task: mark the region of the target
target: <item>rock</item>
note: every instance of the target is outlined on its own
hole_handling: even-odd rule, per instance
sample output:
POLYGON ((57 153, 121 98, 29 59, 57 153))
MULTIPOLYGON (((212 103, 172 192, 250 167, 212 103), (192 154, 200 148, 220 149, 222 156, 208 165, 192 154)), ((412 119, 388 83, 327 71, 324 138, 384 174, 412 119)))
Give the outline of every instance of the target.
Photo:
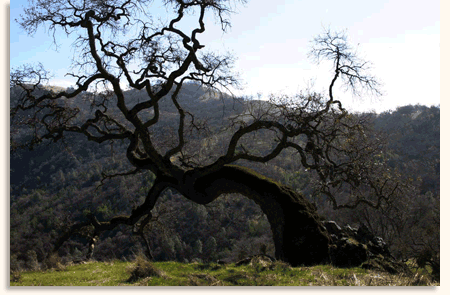
POLYGON ((335 244, 330 247, 330 255, 332 264, 339 267, 352 267, 360 265, 367 260, 369 255, 368 253, 367 246, 359 242, 352 238, 346 238, 344 237, 335 244))
POLYGON ((405 263, 393 261, 395 260, 391 258, 382 257, 384 256, 380 255, 369 259, 363 263, 362 262, 361 267, 365 269, 369 269, 377 271, 382 271, 387 272, 391 274, 397 274, 401 273, 406 274, 410 274, 411 272, 405 263))
POLYGON ((338 226, 336 222, 332 221, 324 221, 323 224, 330 235, 334 235, 338 238, 340 238, 339 235, 340 235, 342 231, 341 227, 338 226))
POLYGON ((381 237, 377 237, 363 224, 358 229, 352 228, 349 224, 341 228, 335 221, 324 221, 322 222, 331 237, 330 252, 331 263, 338 267, 355 267, 360 266, 369 269, 373 269, 393 273, 408 272, 407 267, 402 263, 394 260, 389 250, 387 245, 381 237))
POLYGON ((357 229, 353 228, 349 225, 347 225, 343 227, 341 234, 348 237, 355 238, 357 237, 357 229))
POLYGON ((358 228, 357 233, 357 239, 363 243, 366 243, 374 239, 376 237, 370 231, 367 227, 367 226, 363 224, 358 228))

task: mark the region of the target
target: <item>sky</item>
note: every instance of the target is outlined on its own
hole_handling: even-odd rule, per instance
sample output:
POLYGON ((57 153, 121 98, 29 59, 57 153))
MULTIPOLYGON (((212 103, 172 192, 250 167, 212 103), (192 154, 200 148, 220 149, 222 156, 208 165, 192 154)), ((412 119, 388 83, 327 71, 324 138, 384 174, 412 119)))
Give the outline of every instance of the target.
MULTIPOLYGON (((293 0, 280 1, 258 0, 249 0, 247 4, 236 7, 237 13, 231 16, 232 27, 225 35, 213 18, 207 19, 205 32, 199 40, 208 48, 217 51, 232 52, 237 59, 235 70, 240 73, 244 89, 234 92, 238 95, 259 95, 265 99, 272 93, 277 94, 284 93, 292 95, 306 88, 313 83, 315 91, 326 91, 332 77, 331 64, 326 63, 318 65, 308 58, 308 52, 311 47, 311 40, 327 28, 336 31, 345 30, 351 43, 358 48, 358 53, 373 64, 371 72, 381 81, 383 96, 377 98, 369 96, 357 97, 340 89, 335 90, 335 97, 343 101, 345 107, 353 111, 381 111, 393 110, 397 107, 410 104, 440 105, 440 17, 439 0, 382 0, 372 1, 350 0, 323 0, 319 1, 293 0)), ((27 0, 13 0, 10 5, 10 67, 14 68, 22 64, 40 62, 53 73, 54 78, 50 83, 60 86, 68 86, 74 83, 63 75, 69 71, 72 51, 71 41, 63 35, 57 36, 61 45, 57 53, 52 44, 52 38, 42 29, 33 36, 29 36, 21 30, 14 20, 18 18, 27 0)), ((164 10, 160 9, 156 11, 164 15, 164 10)))

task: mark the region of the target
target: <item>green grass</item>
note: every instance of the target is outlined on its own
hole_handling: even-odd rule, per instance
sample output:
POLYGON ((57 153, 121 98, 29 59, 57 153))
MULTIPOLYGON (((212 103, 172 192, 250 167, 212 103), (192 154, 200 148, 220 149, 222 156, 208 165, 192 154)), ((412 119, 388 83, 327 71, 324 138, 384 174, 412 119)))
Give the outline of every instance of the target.
POLYGON ((98 262, 88 262, 85 264, 79 264, 65 267, 65 270, 59 271, 55 270, 39 271, 21 272, 20 277, 16 283, 11 281, 10 286, 115 286, 120 285, 129 274, 127 272, 127 267, 130 263, 118 261, 108 263, 98 262))
POLYGON ((10 286, 418 286, 436 286, 440 283, 434 283, 425 276, 419 273, 412 276, 392 275, 385 273, 380 273, 359 268, 338 268, 327 265, 323 265, 311 267, 291 267, 283 262, 252 261, 251 265, 237 266, 230 264, 226 265, 210 264, 167 262, 157 262, 151 263, 137 259, 133 262, 126 262, 116 261, 107 263, 103 262, 89 262, 85 264, 71 265, 60 271, 54 270, 15 273, 11 275, 10 286), (138 275, 136 271, 138 265, 141 271, 138 275), (150 272, 144 272, 145 268, 150 268, 150 272))

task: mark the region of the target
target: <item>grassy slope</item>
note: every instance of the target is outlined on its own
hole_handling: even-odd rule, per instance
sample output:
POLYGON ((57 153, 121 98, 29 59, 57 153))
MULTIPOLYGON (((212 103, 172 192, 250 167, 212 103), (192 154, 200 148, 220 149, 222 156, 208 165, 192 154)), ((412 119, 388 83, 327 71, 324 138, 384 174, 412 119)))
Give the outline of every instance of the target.
POLYGON ((400 275, 391 275, 358 268, 351 268, 345 269, 328 266, 300 267, 293 268, 283 263, 268 263, 261 261, 244 266, 208 264, 168 262, 143 263, 151 267, 153 272, 150 276, 143 275, 139 278, 130 281, 131 272, 136 269, 137 262, 129 262, 115 261, 110 263, 100 262, 92 262, 69 266, 60 271, 53 270, 29 272, 22 272, 11 276, 10 286, 418 286, 436 286, 440 283, 432 283, 427 277, 417 273, 411 277, 407 277, 400 275))

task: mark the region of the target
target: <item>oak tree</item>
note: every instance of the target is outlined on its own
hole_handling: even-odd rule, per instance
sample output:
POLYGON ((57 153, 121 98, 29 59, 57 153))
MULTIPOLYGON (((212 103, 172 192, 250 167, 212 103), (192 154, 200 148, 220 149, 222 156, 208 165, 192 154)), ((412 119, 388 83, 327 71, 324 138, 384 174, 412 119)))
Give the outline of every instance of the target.
POLYGON ((193 82, 221 94, 240 85, 238 77, 233 71, 233 56, 210 51, 200 41, 205 29, 206 14, 213 14, 224 32, 231 24, 229 18, 236 3, 229 0, 164 0, 163 4, 171 18, 159 21, 152 12, 155 2, 148 0, 73 0, 67 1, 31 0, 18 22, 31 35, 40 27, 46 27, 57 42, 61 32, 74 37, 76 50, 70 75, 76 78, 76 84, 72 89, 63 90, 44 88, 50 77, 42 65, 35 66, 25 65, 10 72, 10 84, 16 98, 11 107, 11 148, 32 148, 43 142, 59 142, 69 133, 83 134, 87 140, 99 143, 121 141, 128 145, 124 151, 132 169, 104 175, 109 178, 146 172, 156 175, 144 201, 125 216, 116 216, 100 223, 93 215, 74 225, 55 242, 54 252, 73 235, 85 231, 91 238, 89 256, 100 233, 122 225, 132 226, 137 234, 143 236, 144 228, 153 219, 152 210, 163 191, 170 189, 199 204, 207 204, 224 194, 237 193, 253 199, 267 216, 273 234, 276 258, 295 265, 324 263, 329 260, 329 236, 322 224, 316 209, 301 193, 274 181, 241 164, 247 162, 264 163, 289 150, 300 159, 302 168, 317 174, 317 191, 327 197, 335 208, 353 208, 362 204, 376 208, 382 206, 399 191, 399 187, 377 156, 383 151, 383 142, 372 134, 366 117, 350 115, 336 96, 335 90, 338 80, 353 91, 366 90, 378 93, 378 85, 375 78, 366 73, 369 64, 359 59, 347 41, 345 34, 327 31, 315 39, 310 55, 319 61, 328 60, 333 64, 328 93, 307 92, 292 96, 272 96, 271 101, 246 101, 246 111, 229 119, 229 125, 218 132, 220 140, 212 140, 212 126, 194 115, 179 99, 184 84, 193 82), (271 148, 259 149, 255 142, 246 139, 261 134, 272 139, 271 148), (176 111, 177 118, 165 118, 159 106, 163 100, 169 101, 176 111), (145 100, 135 102, 125 95, 131 89, 145 93, 145 100), (176 125, 166 134, 158 132, 161 122, 169 119, 176 125), (89 110, 70 102, 83 95, 90 105, 89 110), (18 140, 18 130, 29 129, 26 141, 18 140), (195 26, 182 25, 183 19, 195 17, 195 26), (202 139, 207 145, 199 145, 202 139))

